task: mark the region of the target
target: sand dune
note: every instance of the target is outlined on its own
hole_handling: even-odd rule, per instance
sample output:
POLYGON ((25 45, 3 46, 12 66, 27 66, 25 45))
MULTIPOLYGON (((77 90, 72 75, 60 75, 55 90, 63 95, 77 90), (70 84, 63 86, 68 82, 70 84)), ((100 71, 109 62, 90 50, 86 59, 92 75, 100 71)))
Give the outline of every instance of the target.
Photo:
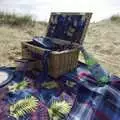
MULTIPOLYGON (((118 23, 108 20, 104 20, 97 23, 91 23, 87 32, 84 44, 85 48, 92 54, 93 54, 96 59, 104 66, 105 66, 107 70, 119 76, 120 76, 120 34, 120 23, 116 22, 118 23)), ((8 25, 1 25, 0 28, 0 66, 5 66, 3 65, 11 66, 15 66, 15 59, 20 58, 21 56, 21 41, 30 40, 31 40, 32 37, 36 35, 44 35, 45 33, 46 25, 45 25, 41 23, 37 24, 33 27, 21 27, 23 28, 17 27, 11 27, 8 25)))

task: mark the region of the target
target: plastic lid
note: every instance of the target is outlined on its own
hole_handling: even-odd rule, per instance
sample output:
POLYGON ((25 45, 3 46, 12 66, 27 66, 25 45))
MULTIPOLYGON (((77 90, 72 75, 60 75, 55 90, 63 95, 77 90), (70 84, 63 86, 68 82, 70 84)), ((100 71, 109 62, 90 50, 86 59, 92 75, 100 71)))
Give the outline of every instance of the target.
POLYGON ((47 32, 46 36, 51 38, 55 38, 62 39, 67 41, 74 42, 78 43, 82 45, 83 43, 84 38, 86 33, 87 28, 89 24, 91 16, 92 16, 92 13, 51 13, 51 14, 50 18, 47 32))

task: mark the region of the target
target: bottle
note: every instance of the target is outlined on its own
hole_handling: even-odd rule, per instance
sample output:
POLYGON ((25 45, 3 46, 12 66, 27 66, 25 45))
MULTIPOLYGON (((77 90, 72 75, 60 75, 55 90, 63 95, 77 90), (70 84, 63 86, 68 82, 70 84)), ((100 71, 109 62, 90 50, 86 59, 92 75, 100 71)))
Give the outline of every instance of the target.
POLYGON ((109 73, 98 63, 96 59, 94 59, 94 57, 88 53, 87 52, 82 46, 81 51, 84 57, 85 61, 86 65, 87 63, 88 68, 90 71, 92 75, 97 81, 98 84, 101 85, 107 84, 109 81, 109 73))

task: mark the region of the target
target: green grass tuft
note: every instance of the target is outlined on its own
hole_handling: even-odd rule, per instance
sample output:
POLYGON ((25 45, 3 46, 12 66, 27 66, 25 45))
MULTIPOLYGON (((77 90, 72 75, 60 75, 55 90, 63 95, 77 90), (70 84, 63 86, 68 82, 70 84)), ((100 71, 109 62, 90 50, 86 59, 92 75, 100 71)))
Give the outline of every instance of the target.
POLYGON ((28 15, 21 15, 17 14, 19 15, 12 13, 13 14, 2 12, 0 12, 0 24, 7 24, 13 26, 22 26, 26 25, 33 26, 35 25, 35 20, 33 20, 32 16, 28 15))
POLYGON ((110 20, 113 22, 118 22, 116 23, 120 22, 120 15, 118 14, 111 16, 110 20))

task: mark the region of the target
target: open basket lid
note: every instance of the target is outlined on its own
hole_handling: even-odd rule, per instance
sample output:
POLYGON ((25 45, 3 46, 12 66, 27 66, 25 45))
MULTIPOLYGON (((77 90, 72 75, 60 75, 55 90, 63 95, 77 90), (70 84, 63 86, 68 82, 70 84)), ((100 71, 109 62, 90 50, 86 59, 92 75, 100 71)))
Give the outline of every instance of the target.
POLYGON ((52 12, 49 21, 48 29, 47 30, 46 37, 55 38, 64 40, 80 44, 81 45, 82 45, 85 37, 86 31, 88 27, 92 13, 69 13, 65 12, 67 13, 62 12, 58 13, 56 12, 52 12))

